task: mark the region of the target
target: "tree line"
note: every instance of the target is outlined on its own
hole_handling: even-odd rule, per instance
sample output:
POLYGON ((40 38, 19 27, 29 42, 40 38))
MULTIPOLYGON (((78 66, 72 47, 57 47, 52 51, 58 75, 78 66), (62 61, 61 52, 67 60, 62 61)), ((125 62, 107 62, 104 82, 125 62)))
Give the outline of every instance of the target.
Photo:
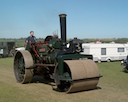
MULTIPOLYGON (((113 42, 118 43, 128 43, 128 38, 83 38, 85 39, 81 39, 84 43, 88 43, 95 42, 99 41, 103 43, 109 43, 113 42)), ((19 47, 19 46, 23 46, 26 38, 0 38, 0 42, 13 42, 11 41, 16 42, 16 46, 19 47)), ((37 41, 41 42, 44 41, 44 38, 37 38, 37 41)), ((69 41, 73 39, 71 39, 66 40, 69 41)))

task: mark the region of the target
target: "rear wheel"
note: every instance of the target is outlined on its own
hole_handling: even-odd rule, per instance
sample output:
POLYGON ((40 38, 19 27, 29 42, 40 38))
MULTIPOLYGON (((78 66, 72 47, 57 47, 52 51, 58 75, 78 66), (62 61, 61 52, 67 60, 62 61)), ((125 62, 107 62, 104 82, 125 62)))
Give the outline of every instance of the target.
POLYGON ((33 77, 33 69, 29 69, 32 65, 33 67, 33 60, 31 54, 27 51, 18 51, 15 56, 14 61, 14 71, 16 79, 19 83, 23 83, 22 84, 31 82, 31 81, 33 77))

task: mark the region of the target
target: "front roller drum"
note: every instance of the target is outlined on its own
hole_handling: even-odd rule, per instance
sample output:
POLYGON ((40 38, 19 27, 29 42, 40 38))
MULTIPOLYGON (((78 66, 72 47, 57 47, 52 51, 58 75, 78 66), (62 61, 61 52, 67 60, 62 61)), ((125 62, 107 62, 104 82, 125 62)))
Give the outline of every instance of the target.
POLYGON ((30 52, 29 52, 26 50, 22 51, 18 51, 15 55, 14 60, 14 72, 16 79, 18 82, 23 84, 31 82, 31 81, 33 77, 33 69, 29 67, 33 66, 34 63, 33 62, 32 56, 31 56, 30 52))
MULTIPOLYGON (((83 60, 65 60, 64 63, 64 71, 69 73, 70 76, 72 81, 62 81, 58 82, 61 84, 58 85, 58 89, 62 90, 68 93, 80 91, 86 90, 95 89, 98 83, 100 76, 98 68, 96 64, 91 60, 85 59, 81 59, 83 60)), ((57 82, 57 80, 54 81, 57 82)), ((55 72, 57 72, 56 70, 55 72)))

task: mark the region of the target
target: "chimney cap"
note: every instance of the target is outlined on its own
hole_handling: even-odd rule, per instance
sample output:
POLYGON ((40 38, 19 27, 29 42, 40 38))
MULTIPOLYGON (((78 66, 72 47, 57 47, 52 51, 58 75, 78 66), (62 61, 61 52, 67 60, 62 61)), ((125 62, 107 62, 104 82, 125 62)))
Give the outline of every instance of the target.
POLYGON ((64 14, 61 14, 58 16, 62 17, 66 17, 68 15, 64 14))

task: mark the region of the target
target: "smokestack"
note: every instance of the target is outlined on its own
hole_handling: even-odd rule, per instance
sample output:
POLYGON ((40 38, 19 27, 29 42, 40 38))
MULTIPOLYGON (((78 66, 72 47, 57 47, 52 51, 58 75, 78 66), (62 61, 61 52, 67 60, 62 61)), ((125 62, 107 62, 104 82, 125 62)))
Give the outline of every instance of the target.
POLYGON ((66 16, 68 15, 64 14, 61 14, 59 15, 60 19, 60 25, 61 35, 61 39, 63 46, 63 50, 66 46, 66 16))

